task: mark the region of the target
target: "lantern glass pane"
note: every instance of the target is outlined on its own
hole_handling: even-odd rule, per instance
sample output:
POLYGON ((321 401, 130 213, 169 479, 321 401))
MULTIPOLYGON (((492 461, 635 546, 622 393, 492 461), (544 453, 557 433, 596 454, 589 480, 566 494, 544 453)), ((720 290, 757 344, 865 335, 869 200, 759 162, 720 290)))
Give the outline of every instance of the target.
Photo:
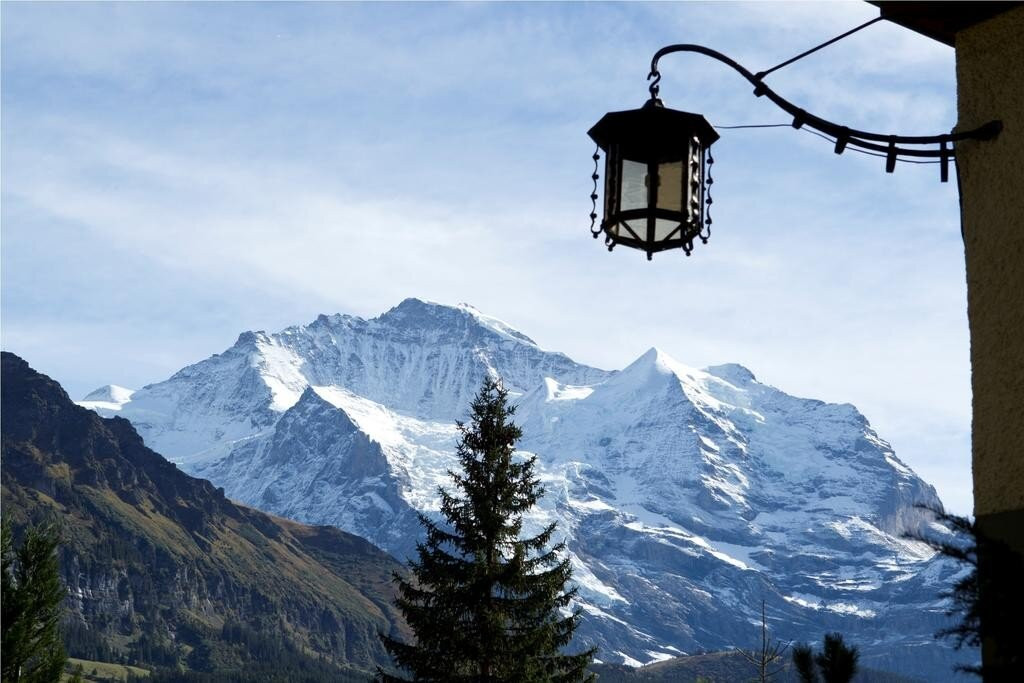
POLYGON ((660 164, 658 168, 659 180, 657 199, 657 207, 673 211, 682 211, 683 206, 684 186, 683 174, 685 162, 681 161, 660 164))
POLYGON ((680 221, 664 219, 655 219, 655 230, 654 237, 655 241, 660 242, 669 239, 679 239, 681 236, 680 225, 680 221))
POLYGON ((621 175, 621 193, 620 210, 641 209, 647 207, 648 198, 647 179, 647 165, 639 162, 623 159, 621 175))
POLYGON ((642 239, 645 233, 640 221, 634 221, 634 224, 630 224, 623 220, 621 223, 616 223, 613 229, 614 236, 624 239, 632 239, 630 240, 642 239), (630 232, 628 228, 632 228, 636 235, 630 232))

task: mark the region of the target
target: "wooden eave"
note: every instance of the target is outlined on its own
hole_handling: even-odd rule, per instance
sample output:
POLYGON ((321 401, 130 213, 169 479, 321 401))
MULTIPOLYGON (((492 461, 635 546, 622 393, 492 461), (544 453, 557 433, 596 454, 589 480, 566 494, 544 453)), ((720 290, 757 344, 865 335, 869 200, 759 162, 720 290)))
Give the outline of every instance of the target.
POLYGON ((968 2, 952 1, 948 2, 880 1, 868 0, 869 4, 879 7, 882 18, 950 46, 955 46, 956 33, 1018 6, 1024 5, 1024 2, 968 2))

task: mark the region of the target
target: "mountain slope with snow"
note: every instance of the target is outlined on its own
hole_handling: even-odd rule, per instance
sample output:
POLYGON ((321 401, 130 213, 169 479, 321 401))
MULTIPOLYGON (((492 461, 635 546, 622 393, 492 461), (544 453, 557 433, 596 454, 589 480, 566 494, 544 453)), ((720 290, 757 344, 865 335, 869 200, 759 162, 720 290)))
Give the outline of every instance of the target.
MULTIPOLYGON (((290 327, 279 333, 245 332, 230 349, 179 371, 168 380, 142 388, 120 407, 120 414, 134 423, 152 448, 178 463, 201 463, 219 459, 252 438, 268 434, 281 414, 295 404, 308 386, 338 386, 399 411, 423 418, 449 421, 463 412, 484 375, 500 376, 515 393, 527 392, 548 376, 572 383, 601 382, 610 373, 575 363, 562 354, 545 351, 523 334, 467 305, 450 307, 409 299, 372 321, 345 315, 321 316, 309 325, 290 327)), ((102 414, 110 416, 104 406, 97 406, 102 414)))
POLYGON ((619 373, 576 364, 563 355, 544 351, 526 336, 468 306, 449 307, 408 300, 374 320, 332 315, 276 334, 244 333, 231 349, 136 392, 120 409, 155 449, 225 489, 228 495, 271 512, 356 533, 402 558, 411 553, 419 533, 417 514, 437 515, 437 486, 448 486, 447 470, 456 466, 454 419, 462 418, 483 377, 500 375, 515 395, 522 453, 536 455, 546 494, 526 524, 533 529, 556 519, 569 547, 585 619, 580 636, 601 646, 602 660, 635 664, 697 651, 751 646, 758 637, 760 602, 764 598, 775 637, 813 641, 834 629, 861 646, 865 664, 944 680, 955 656, 931 637, 946 622, 938 593, 951 585, 956 568, 901 534, 924 521, 916 505, 941 506, 934 490, 903 464, 854 407, 794 397, 758 381, 738 364, 693 370, 653 348, 619 373))

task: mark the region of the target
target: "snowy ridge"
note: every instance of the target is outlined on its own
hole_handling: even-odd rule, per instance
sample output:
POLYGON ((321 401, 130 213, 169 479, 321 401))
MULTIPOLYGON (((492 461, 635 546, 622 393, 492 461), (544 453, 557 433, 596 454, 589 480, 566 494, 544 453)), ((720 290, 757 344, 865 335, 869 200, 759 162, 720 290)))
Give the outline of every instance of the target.
POLYGON ((320 316, 308 325, 290 327, 273 335, 262 331, 242 333, 232 348, 181 370, 166 381, 140 388, 121 408, 121 414, 135 424, 150 446, 178 463, 200 464, 218 460, 249 439, 260 437, 301 397, 307 386, 338 386, 407 415, 450 422, 462 415, 484 375, 501 376, 513 393, 522 393, 541 383, 547 375, 567 382, 586 383, 604 380, 611 373, 575 363, 562 354, 544 351, 526 336, 468 306, 450 307, 408 299, 372 321, 346 315, 320 316))
POLYGON ((78 402, 81 406, 103 413, 107 416, 118 412, 124 404, 130 401, 135 391, 121 386, 110 384, 99 388, 91 392, 78 402))
POLYGON ((484 375, 500 375, 515 394, 523 455, 535 454, 546 495, 525 523, 530 531, 554 520, 567 542, 585 618, 579 637, 601 646, 603 660, 639 664, 693 651, 751 646, 757 636, 760 601, 766 599, 776 638, 816 640, 827 630, 840 630, 861 647, 864 664, 945 680, 955 655, 931 637, 945 622, 940 594, 958 570, 902 533, 924 521, 916 503, 940 507, 935 491, 908 468, 854 407, 794 397, 759 382, 747 368, 730 364, 698 371, 653 348, 618 373, 578 365, 563 355, 544 351, 526 336, 464 304, 453 308, 409 299, 376 319, 330 316, 274 334, 244 333, 231 349, 136 392, 121 408, 152 446, 245 503, 307 522, 333 524, 367 538, 401 558, 411 554, 419 532, 416 513, 437 514, 437 486, 449 486, 447 470, 456 466, 454 420, 463 416, 484 375))

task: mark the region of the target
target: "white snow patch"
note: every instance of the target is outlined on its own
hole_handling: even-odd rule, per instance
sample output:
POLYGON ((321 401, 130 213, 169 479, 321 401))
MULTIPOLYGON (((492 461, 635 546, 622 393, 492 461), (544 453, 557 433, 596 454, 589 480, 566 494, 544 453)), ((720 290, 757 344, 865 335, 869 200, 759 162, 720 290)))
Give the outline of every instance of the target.
POLYGON ((673 659, 675 655, 669 653, 647 650, 646 653, 650 659, 647 663, 650 664, 671 659, 673 659))
POLYGON ((848 602, 828 602, 818 596, 797 593, 791 596, 782 596, 786 601, 804 608, 815 610, 823 610, 841 614, 867 618, 872 618, 878 615, 876 611, 863 606, 848 602))
POLYGON ((270 407, 274 411, 283 412, 294 405, 300 398, 308 383, 301 371, 303 360, 291 349, 270 338, 263 337, 256 343, 260 353, 257 364, 263 380, 271 391, 272 399, 270 407))
POLYGON ((615 508, 599 498, 594 498, 584 501, 576 499, 569 499, 568 501, 571 506, 585 510, 589 512, 610 511, 614 511, 615 508))
POLYGON ((629 623, 622 619, 614 616, 608 613, 596 606, 586 602, 580 601, 577 604, 583 611, 597 617, 607 619, 622 625, 632 628, 629 623))
POLYGON ((702 435, 698 435, 701 442, 710 450, 716 453, 720 450, 718 445, 706 436, 702 435))
POLYGON ((713 542, 683 529, 665 517, 636 504, 625 504, 620 508, 632 514, 638 521, 627 522, 624 526, 632 530, 657 536, 667 536, 681 539, 699 547, 715 558, 743 570, 764 569, 757 562, 750 559, 749 554, 757 549, 755 548, 720 542, 713 542), (741 555, 746 561, 738 559, 729 552, 741 555))
POLYGON ((633 658, 626 654, 620 651, 616 651, 614 654, 620 657, 622 661, 620 663, 627 666, 635 668, 643 667, 644 663, 638 660, 633 658))
POLYGON ((876 616, 876 611, 861 607, 855 604, 849 603, 840 602, 836 603, 829 603, 823 607, 832 612, 856 616, 864 618, 872 618, 876 616))
POLYGON ((569 401, 585 399, 593 393, 594 388, 590 386, 582 386, 564 385, 551 378, 545 377, 544 381, 547 394, 546 401, 569 401))
POLYGON ((580 597, 604 607, 609 606, 617 602, 629 605, 629 601, 620 594, 612 587, 604 583, 574 554, 570 554, 570 561, 572 569, 572 579, 578 585, 580 597))

